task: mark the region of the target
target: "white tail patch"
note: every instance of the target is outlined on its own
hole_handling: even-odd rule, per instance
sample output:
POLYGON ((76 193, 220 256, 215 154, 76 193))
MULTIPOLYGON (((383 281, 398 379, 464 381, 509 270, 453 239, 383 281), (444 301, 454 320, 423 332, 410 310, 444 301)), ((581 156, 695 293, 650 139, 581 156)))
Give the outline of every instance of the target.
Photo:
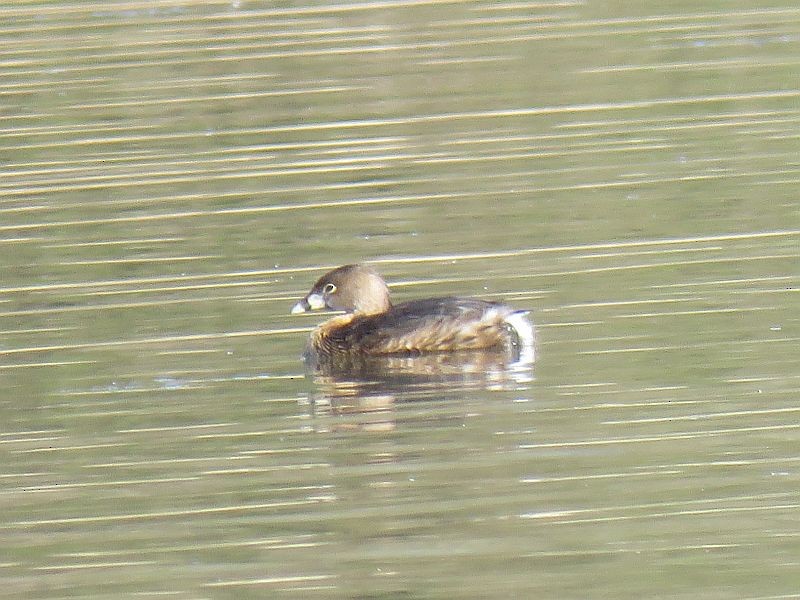
POLYGON ((511 313, 506 316, 504 320, 514 331, 519 341, 519 359, 515 362, 521 364, 532 364, 535 359, 535 334, 533 326, 527 316, 530 311, 519 310, 511 313))

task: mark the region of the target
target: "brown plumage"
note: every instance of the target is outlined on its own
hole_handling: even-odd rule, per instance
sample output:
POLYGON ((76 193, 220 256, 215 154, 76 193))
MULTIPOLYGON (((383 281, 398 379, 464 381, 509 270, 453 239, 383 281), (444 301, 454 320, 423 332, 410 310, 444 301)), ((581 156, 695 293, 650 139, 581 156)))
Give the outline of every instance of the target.
POLYGON ((307 356, 366 355, 371 356, 403 353, 408 354, 497 348, 512 349, 517 357, 524 353, 526 361, 532 361, 534 336, 532 327, 526 318, 527 311, 517 311, 505 304, 469 298, 447 297, 416 300, 392 306, 388 288, 378 273, 369 266, 356 264, 342 266, 322 276, 307 295, 294 306, 291 313, 328 308, 347 312, 323 323, 312 333, 307 350, 307 356))

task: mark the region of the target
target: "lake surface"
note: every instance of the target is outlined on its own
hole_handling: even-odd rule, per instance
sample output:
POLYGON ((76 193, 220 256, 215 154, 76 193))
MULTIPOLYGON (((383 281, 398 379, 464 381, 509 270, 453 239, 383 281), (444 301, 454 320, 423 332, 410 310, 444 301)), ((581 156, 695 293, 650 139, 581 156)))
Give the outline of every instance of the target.
POLYGON ((1 8, 0 218, 0 596, 27 598, 350 598, 354 599, 625 598, 749 599, 800 598, 800 202, 800 9, 789 3, 541 3, 411 2, 317 4, 167 1, 17 3, 1 8), (537 326, 537 360, 532 369, 510 369, 490 357, 399 359, 363 374, 307 374, 299 357, 309 333, 325 315, 288 313, 325 269, 368 260, 385 275, 397 300, 452 294, 498 299, 529 310, 537 326))

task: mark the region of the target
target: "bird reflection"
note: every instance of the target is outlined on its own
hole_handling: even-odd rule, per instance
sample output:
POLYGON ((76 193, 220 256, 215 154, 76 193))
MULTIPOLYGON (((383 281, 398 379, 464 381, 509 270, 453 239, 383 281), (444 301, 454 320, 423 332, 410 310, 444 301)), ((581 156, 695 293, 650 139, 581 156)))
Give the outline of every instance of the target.
POLYGON ((324 429, 376 431, 384 431, 396 428, 395 409, 398 403, 409 401, 457 399, 470 390, 507 391, 526 390, 533 379, 533 363, 514 351, 495 350, 489 351, 469 351, 412 355, 367 356, 359 355, 342 355, 306 360, 308 374, 315 386, 309 398, 310 411, 314 417, 335 416, 344 418, 320 427, 324 429))

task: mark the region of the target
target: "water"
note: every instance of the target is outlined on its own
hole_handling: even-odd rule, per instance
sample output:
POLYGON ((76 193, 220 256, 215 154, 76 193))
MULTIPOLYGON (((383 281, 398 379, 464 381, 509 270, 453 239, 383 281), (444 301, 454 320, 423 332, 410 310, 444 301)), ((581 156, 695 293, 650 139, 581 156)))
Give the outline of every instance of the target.
POLYGON ((4 8, 3 13, 0 239, 0 454, 0 596, 34 598, 586 598, 788 598, 800 595, 798 530, 798 212, 797 63, 800 10, 786 5, 672 3, 634 8, 606 3, 289 5, 127 2, 110 4, 29 4, 4 8), (308 375, 299 357, 318 316, 287 313, 323 271, 356 260, 369 260, 385 275, 397 300, 448 294, 474 295, 530 309, 538 330, 537 364, 531 371, 509 371, 492 359, 395 361, 363 373, 308 375))

